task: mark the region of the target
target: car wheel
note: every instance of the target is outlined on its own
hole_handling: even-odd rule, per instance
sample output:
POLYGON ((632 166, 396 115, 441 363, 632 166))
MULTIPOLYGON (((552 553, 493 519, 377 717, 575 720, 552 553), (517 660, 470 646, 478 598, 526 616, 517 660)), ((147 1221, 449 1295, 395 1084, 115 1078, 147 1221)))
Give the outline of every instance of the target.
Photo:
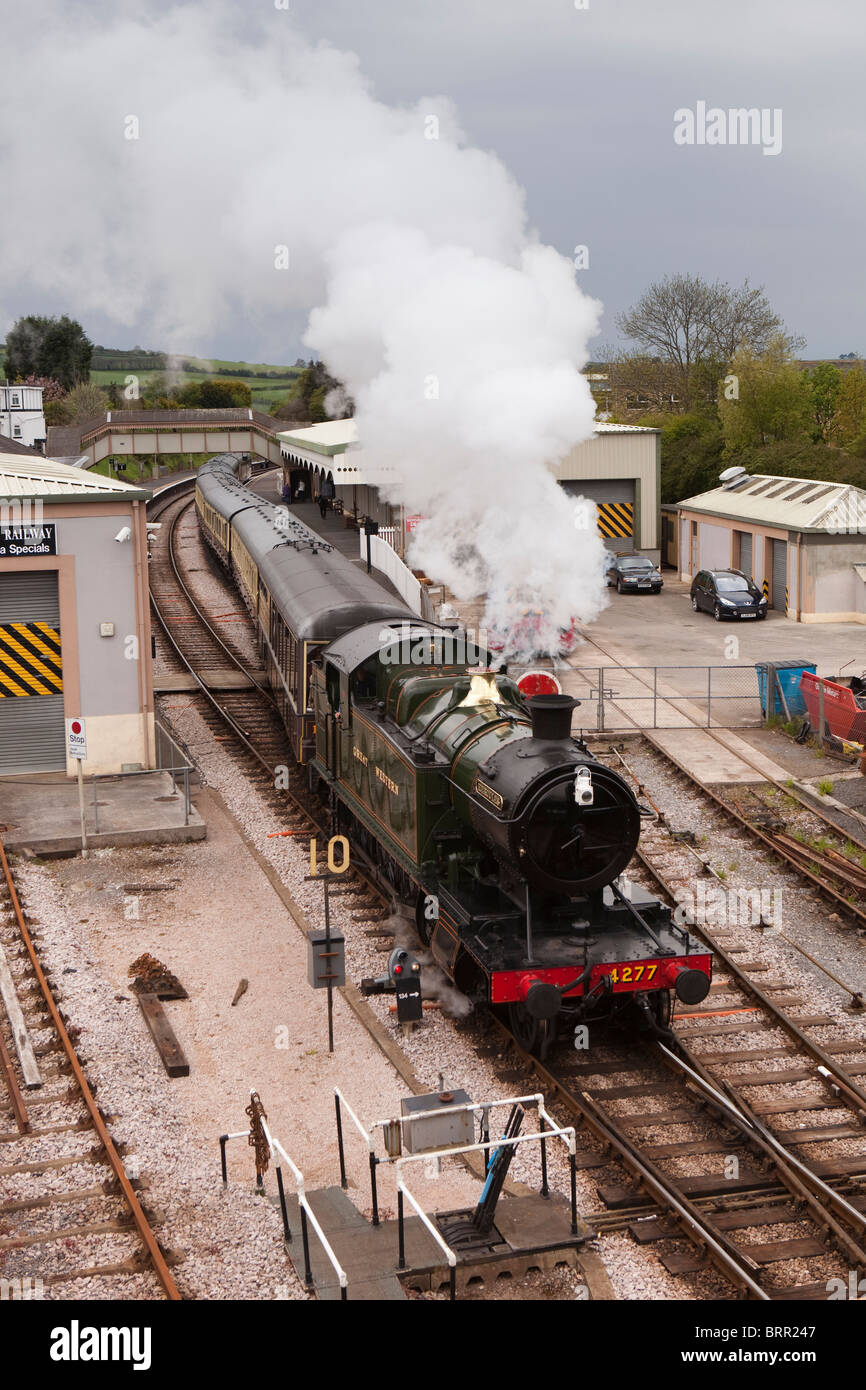
POLYGON ((691 604, 692 608, 695 612, 699 612, 699 604, 696 595, 692 595, 691 600, 691 604))
POLYGON ((763 612, 758 614, 758 619, 760 620, 764 620, 767 616, 766 612, 763 612))
POLYGON ((715 603, 713 609, 713 616, 716 621, 722 621, 722 611, 720 605, 717 603, 715 603))
POLYGON ((622 581, 618 579, 616 584, 617 592, 622 595, 623 590, 622 581))

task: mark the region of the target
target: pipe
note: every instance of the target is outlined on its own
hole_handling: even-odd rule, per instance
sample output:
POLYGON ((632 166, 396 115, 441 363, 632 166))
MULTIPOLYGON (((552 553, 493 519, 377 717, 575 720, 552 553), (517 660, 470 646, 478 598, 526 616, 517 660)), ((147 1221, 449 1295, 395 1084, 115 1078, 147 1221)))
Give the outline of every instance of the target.
POLYGON ((149 670, 146 653, 150 648, 149 611, 142 565, 142 546, 146 557, 147 534, 146 529, 146 512, 142 511, 141 504, 138 500, 132 502, 135 563, 135 607, 139 646, 138 659, 138 680, 139 702, 143 724, 143 748, 145 768, 149 768, 151 761, 149 721, 151 682, 148 678, 149 670), (144 517, 145 526, 141 525, 144 517))

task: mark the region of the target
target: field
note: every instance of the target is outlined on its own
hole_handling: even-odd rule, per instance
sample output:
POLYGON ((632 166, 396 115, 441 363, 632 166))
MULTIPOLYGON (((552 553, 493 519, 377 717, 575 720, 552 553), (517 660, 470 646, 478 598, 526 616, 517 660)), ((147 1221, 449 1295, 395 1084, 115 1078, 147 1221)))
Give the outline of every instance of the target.
MULTIPOLYGON (((261 364, 217 359, 209 361, 179 354, 183 360, 195 364, 197 370, 172 373, 170 380, 179 386, 211 380, 229 371, 233 375, 227 379, 243 381, 251 389, 253 407, 268 413, 282 401, 302 370, 277 364, 261 364), (257 374, 266 372, 278 373, 272 378, 257 374)), ((151 370, 136 370, 123 366, 108 370, 91 370, 90 381, 103 387, 112 382, 122 385, 129 374, 136 375, 142 387, 162 372, 151 370)))

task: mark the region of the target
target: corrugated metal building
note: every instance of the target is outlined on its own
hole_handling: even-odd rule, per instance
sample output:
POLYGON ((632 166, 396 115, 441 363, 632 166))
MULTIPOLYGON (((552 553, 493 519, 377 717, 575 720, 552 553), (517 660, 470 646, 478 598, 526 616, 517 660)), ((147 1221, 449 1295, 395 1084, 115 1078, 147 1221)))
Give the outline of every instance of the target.
POLYGON ((764 475, 749 476, 744 473, 713 489, 677 504, 680 578, 689 582, 701 569, 734 568, 752 575, 775 609, 803 622, 866 622, 866 491, 841 483, 764 475))
POLYGON ((0 453, 0 774, 59 771, 75 775, 76 763, 66 757, 65 719, 85 718, 88 755, 83 769, 87 774, 120 772, 125 767, 154 767, 154 726, 149 617, 145 504, 150 494, 120 482, 41 458, 0 453))
POLYGON ((639 550, 657 562, 660 556, 659 515, 661 489, 660 468, 660 430, 597 421, 593 438, 574 446, 564 458, 554 465, 554 474, 567 492, 588 498, 597 505, 599 531, 611 551, 639 550))

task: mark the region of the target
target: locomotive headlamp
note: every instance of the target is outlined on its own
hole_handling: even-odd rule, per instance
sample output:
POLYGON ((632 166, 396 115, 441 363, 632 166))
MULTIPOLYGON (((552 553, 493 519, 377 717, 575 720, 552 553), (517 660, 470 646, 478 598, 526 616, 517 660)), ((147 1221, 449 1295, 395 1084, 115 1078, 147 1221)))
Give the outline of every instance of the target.
POLYGON ((583 766, 576 771, 574 786, 574 801, 581 806, 588 806, 594 804, 594 794, 590 768, 583 766))

